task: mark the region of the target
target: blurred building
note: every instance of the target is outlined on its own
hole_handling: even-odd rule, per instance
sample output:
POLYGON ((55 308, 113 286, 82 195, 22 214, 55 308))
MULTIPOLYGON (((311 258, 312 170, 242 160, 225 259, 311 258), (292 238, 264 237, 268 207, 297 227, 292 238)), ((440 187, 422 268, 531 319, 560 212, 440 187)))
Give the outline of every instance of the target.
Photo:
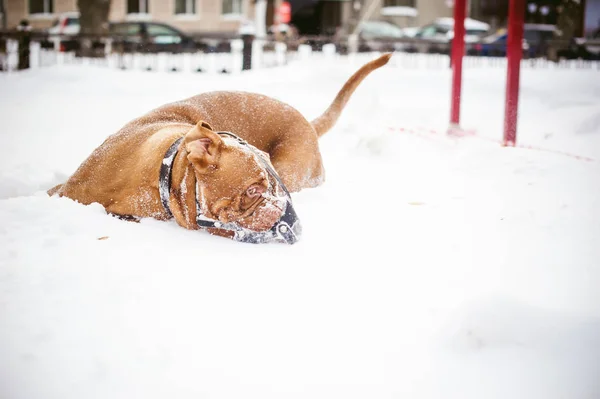
POLYGON ((333 35, 340 29, 346 28, 347 23, 352 20, 364 17, 369 20, 383 20, 391 22, 401 27, 421 26, 431 22, 436 18, 453 16, 452 3, 447 0, 290 0, 292 7, 292 22, 303 34, 328 35, 333 35))
POLYGON ((447 17, 452 17, 453 13, 453 2, 448 0, 382 0, 374 13, 377 18, 385 19, 402 27, 407 27, 422 26, 430 23, 438 18, 447 17))
MULTIPOLYGON (((254 18, 254 0, 111 0, 109 21, 138 20, 148 20, 164 22, 186 31, 214 31, 225 32, 238 31, 241 25, 254 18)), ((15 28, 22 19, 28 19, 34 28, 49 28, 60 14, 77 11, 77 0, 0 0, 4 2, 7 28, 15 28)), ((282 0, 267 0, 267 26, 273 25, 274 9, 282 0)))
POLYGON ((6 14, 4 8, 4 0, 0 0, 0 29, 6 29, 6 25, 7 23, 6 18, 6 14))
MULTIPOLYGON (((569 1, 561 0, 526 0, 525 9, 525 23, 538 24, 557 25, 562 30, 568 29, 570 34, 577 36, 584 36, 585 31, 592 28, 593 23, 587 15, 597 15, 600 20, 600 0, 573 0, 569 1)), ((481 20, 489 23, 493 28, 497 28, 506 26, 508 15, 509 0, 470 0, 470 16, 475 19, 481 20)))
MULTIPOLYGON (((292 5, 292 22, 303 34, 329 35, 354 24, 363 18, 370 20, 384 20, 395 24, 403 28, 428 24, 437 18, 453 16, 454 0, 289 0, 292 5)), ((600 0, 525 0, 525 22, 530 24, 555 25, 568 36, 581 36, 600 35, 600 0)), ((508 16, 509 0, 468 0, 468 17, 490 24, 493 31, 506 26, 508 16)))
MULTIPOLYGON (((402 27, 424 26, 439 17, 452 17, 454 0, 288 0, 291 5, 291 22, 301 34, 333 35, 364 17, 370 20, 385 20, 402 27)), ((144 20, 164 22, 188 32, 236 32, 254 20, 255 0, 111 0, 109 21, 144 20)), ((564 7, 565 0, 526 0, 526 23, 561 25, 566 19, 575 36, 600 35, 600 0, 572 0, 573 7, 564 7)), ((61 14, 77 12, 77 0, 0 0, 0 28, 14 29, 22 19, 27 19, 34 28, 46 28, 51 26, 61 14)), ((471 18, 489 23, 494 29, 506 26, 509 0, 468 0, 468 13, 471 18)), ((284 0, 266 0, 266 27, 270 26, 277 22, 276 11, 284 0)))
POLYGON ((584 35, 587 37, 591 37, 600 39, 600 0, 585 0, 584 8, 583 25, 584 35))

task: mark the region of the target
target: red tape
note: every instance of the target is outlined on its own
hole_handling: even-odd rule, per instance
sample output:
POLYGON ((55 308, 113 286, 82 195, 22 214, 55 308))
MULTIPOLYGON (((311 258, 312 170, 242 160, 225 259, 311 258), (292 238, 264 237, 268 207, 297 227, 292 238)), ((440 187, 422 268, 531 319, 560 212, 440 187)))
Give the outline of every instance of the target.
MULTIPOLYGON (((394 127, 389 127, 389 131, 395 131, 414 135, 423 138, 430 138, 431 135, 440 136, 444 135, 444 134, 434 129, 428 128, 416 128, 394 127)), ((502 146, 502 141, 478 135, 475 130, 464 130, 455 127, 451 127, 446 134, 447 136, 460 138, 463 137, 474 137, 478 139, 496 143, 502 146)), ((557 150, 548 149, 531 145, 523 144, 518 144, 514 146, 518 148, 534 150, 561 155, 589 162, 595 162, 595 159, 588 157, 557 150)))

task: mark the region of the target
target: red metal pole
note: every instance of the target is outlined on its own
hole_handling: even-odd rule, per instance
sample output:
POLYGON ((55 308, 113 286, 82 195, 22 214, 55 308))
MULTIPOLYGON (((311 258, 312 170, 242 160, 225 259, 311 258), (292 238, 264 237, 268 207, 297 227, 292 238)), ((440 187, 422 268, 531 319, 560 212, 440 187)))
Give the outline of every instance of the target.
POLYGON ((524 0, 510 0, 509 6, 508 25, 507 54, 507 75, 506 92, 505 113, 503 146, 515 146, 516 142, 516 138, 518 107, 520 72, 520 65, 523 51, 522 44, 524 26, 525 8, 524 0))
POLYGON ((455 127, 459 125, 460 119, 460 104, 461 96, 462 74, 462 61, 465 48, 464 38, 465 34, 465 29, 464 22, 466 15, 466 0, 455 0, 454 7, 454 35, 452 41, 451 55, 452 75, 451 113, 450 120, 451 127, 455 127))

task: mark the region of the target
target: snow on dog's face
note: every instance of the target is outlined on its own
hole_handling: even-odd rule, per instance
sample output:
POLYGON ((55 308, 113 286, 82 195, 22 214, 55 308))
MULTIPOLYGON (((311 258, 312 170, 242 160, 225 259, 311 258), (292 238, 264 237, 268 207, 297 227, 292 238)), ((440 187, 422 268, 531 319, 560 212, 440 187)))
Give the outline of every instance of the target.
MULTIPOLYGON (((189 161, 193 166, 200 190, 198 197, 202 211, 206 217, 225 223, 236 223, 243 227, 256 231, 267 231, 279 220, 286 203, 272 192, 268 174, 257 154, 247 148, 234 139, 221 136, 213 131, 212 127, 202 120, 186 134, 183 144, 189 161)), ((268 161, 269 155, 261 151, 259 155, 268 161)), ((228 233, 212 231, 217 234, 231 235, 228 233)))

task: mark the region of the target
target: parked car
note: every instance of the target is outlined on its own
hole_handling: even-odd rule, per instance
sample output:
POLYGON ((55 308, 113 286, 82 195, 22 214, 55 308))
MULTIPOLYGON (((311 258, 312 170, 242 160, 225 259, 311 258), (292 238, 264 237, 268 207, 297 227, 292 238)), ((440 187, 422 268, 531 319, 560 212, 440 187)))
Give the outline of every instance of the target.
MULTIPOLYGON (((490 56, 501 57, 506 56, 507 46, 507 34, 505 29, 502 29, 497 32, 483 38, 479 42, 467 44, 467 54, 471 55, 490 56)), ((527 48, 525 39, 523 39, 523 51, 527 48)))
POLYGON ((54 20, 52 25, 47 31, 48 34, 57 35, 74 35, 78 34, 80 30, 79 17, 79 12, 67 12, 69 13, 64 13, 54 20))
POLYGON ((401 28, 389 22, 377 20, 362 21, 358 27, 359 51, 377 51, 381 52, 402 50, 406 47, 405 43, 395 42, 396 39, 404 38, 404 36, 401 28))
POLYGON ((562 48, 557 51, 557 58, 571 60, 577 59, 590 60, 600 60, 600 39, 586 38, 573 38, 570 42, 567 48, 562 48))
MULTIPOLYGON (((554 38, 557 31, 555 25, 537 24, 525 24, 524 28, 522 49, 523 48, 523 57, 538 57, 546 54, 548 42, 554 38)), ((471 55, 494 56, 506 57, 507 41, 507 29, 502 29, 497 32, 484 38, 477 42, 470 44, 467 49, 467 53, 471 55)))
MULTIPOLYGON (((163 52, 182 52, 199 50, 221 52, 230 50, 229 41, 218 37, 201 40, 196 40, 191 36, 165 23, 141 21, 128 21, 124 22, 109 22, 109 34, 114 37, 113 47, 116 51, 133 52, 146 52, 150 53, 163 52)), ((60 15, 55 21, 52 27, 47 30, 48 39, 42 43, 43 47, 54 47, 56 41, 60 51, 76 51, 79 47, 79 40, 75 37, 80 34, 79 13, 66 13, 60 15)), ((104 46, 97 42, 95 46, 104 46)))
MULTIPOLYGON (((415 33, 415 37, 420 38, 447 43, 454 37, 454 19, 449 17, 437 18, 433 23, 423 26, 415 33)), ((464 23, 465 27, 465 42, 468 43, 476 41, 489 32, 490 26, 489 24, 469 18, 466 18, 464 23)))
MULTIPOLYGON (((377 51, 381 52, 392 51, 398 51, 403 50, 407 47, 405 43, 395 41, 404 37, 402 29, 396 25, 386 21, 376 20, 368 20, 360 23, 357 29, 358 43, 358 51, 362 52, 377 51)), ((337 50, 343 53, 348 50, 346 40, 341 40, 337 50)), ((339 37, 336 39, 347 39, 347 37, 339 37)))
POLYGON ((596 60, 600 60, 600 28, 595 36, 581 39, 580 44, 584 46, 586 51, 593 55, 596 60))
MULTIPOLYGON (((409 51, 414 52, 439 53, 448 54, 450 49, 450 43, 454 36, 454 18, 445 17, 436 19, 431 23, 417 29, 416 31, 405 28, 404 31, 416 39, 423 39, 421 43, 417 42, 409 47, 409 51)), ((465 18, 465 43, 471 43, 480 40, 484 35, 488 33, 490 28, 489 24, 469 18, 465 18)))
POLYGON ((404 37, 408 37, 411 38, 415 37, 418 32, 420 31, 421 27, 415 26, 413 27, 406 27, 402 28, 402 32, 404 37))
POLYGON ((57 47, 62 51, 70 51, 74 49, 73 47, 75 43, 73 37, 80 33, 79 12, 68 12, 59 15, 53 22, 51 27, 43 32, 48 35, 48 38, 41 43, 43 48, 54 48, 56 43, 57 47))
POLYGON ((173 27, 163 23, 139 21, 133 21, 131 22, 122 22, 110 23, 109 28, 109 34, 114 37, 113 49, 116 51, 129 52, 143 52, 147 53, 168 52, 182 52, 195 51, 200 49, 204 49, 208 46, 196 41, 190 36, 173 27))

